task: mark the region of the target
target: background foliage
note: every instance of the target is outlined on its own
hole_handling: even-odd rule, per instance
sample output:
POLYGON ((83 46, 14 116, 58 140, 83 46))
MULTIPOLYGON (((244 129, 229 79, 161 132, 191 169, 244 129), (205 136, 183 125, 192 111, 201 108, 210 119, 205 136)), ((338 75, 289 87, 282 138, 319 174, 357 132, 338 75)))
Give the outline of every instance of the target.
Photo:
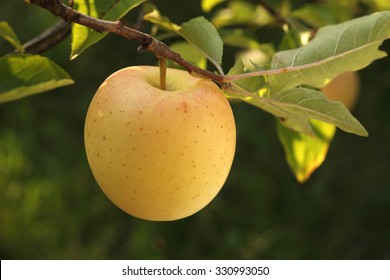
MULTIPOLYGON (((87 164, 83 142, 83 126, 87 107, 96 89, 109 74, 128 65, 155 64, 156 60, 151 54, 136 54, 137 44, 111 34, 70 63, 70 37, 45 54, 71 74, 76 84, 47 93, 0 105, 0 258, 5 259, 228 259, 256 258, 267 259, 390 259, 390 146, 390 116, 388 108, 390 104, 390 64, 388 58, 375 62, 360 72, 362 88, 361 95, 354 114, 370 133, 368 139, 338 131, 325 162, 306 184, 299 185, 287 166, 282 148, 277 138, 274 117, 247 104, 233 103, 237 126, 237 150, 231 173, 222 191, 206 209, 184 220, 160 223, 143 221, 128 216, 108 201, 95 182, 87 164)), ((24 42, 35 36, 57 20, 46 11, 19 1, 3 0, 0 4, 0 20, 7 20, 24 42)), ((200 1, 189 1, 179 7, 177 0, 154 0, 160 11, 174 22, 181 23, 202 14, 210 20, 214 15, 213 10, 205 14, 201 10, 200 1)), ((279 26, 257 28, 256 34, 263 41, 278 44, 283 33, 279 26)), ((231 67, 238 48, 227 45, 224 51, 224 66, 231 67)), ((1 54, 13 49, 4 41, 0 41, 1 54)), ((296 7, 308 7, 309 1, 292 1, 296 7)), ((136 8, 126 18, 131 22, 138 16, 136 8)), ((327 25, 339 19, 324 19, 327 25)), ((389 53, 388 42, 385 47, 389 53)))

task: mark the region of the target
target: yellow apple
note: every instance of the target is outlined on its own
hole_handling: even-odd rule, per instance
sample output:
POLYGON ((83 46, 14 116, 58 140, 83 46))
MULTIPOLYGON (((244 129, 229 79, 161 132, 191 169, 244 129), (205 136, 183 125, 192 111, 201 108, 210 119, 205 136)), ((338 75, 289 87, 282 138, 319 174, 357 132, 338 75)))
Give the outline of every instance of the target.
POLYGON ((142 219, 157 221, 175 220, 192 215, 207 205, 217 194, 225 182, 231 167, 235 151, 236 137, 234 117, 229 103, 220 89, 211 81, 193 77, 183 70, 167 69, 166 91, 159 88, 159 68, 150 66, 137 66, 122 69, 109 76, 98 89, 88 109, 85 125, 85 145, 88 162, 95 178, 102 190, 113 203, 129 214, 142 219))
POLYGON ((360 86, 358 73, 354 72, 345 72, 335 78, 322 89, 323 93, 330 99, 328 100, 337 101, 341 101, 348 109, 352 110, 356 103, 359 92, 360 86))

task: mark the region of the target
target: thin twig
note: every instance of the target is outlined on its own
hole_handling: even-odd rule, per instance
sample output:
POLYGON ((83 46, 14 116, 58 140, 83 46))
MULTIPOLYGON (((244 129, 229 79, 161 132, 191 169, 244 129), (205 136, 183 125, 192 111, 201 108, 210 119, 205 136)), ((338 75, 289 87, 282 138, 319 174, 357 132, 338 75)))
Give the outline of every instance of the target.
POLYGON ((27 42, 23 44, 23 48, 25 49, 27 53, 39 54, 50 48, 58 43, 64 39, 70 32, 71 28, 71 24, 69 22, 65 22, 62 19, 56 23, 48 29, 36 37, 27 42))

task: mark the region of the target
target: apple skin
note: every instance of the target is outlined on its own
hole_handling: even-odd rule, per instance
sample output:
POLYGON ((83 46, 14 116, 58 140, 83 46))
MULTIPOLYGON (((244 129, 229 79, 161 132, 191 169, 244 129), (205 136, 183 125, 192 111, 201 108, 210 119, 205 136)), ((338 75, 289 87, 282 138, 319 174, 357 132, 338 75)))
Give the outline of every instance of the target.
POLYGON ((131 215, 143 219, 155 221, 177 220, 191 215, 205 207, 218 193, 227 179, 234 157, 236 141, 236 133, 234 117, 229 103, 220 89, 211 81, 193 77, 183 70, 167 69, 167 90, 160 90, 159 85, 159 68, 151 66, 134 66, 117 71, 107 78, 99 88, 92 100, 87 113, 84 133, 87 158, 93 174, 100 187, 110 200, 121 209, 131 215))
POLYGON ((323 88, 322 87, 322 92, 327 96, 329 100, 334 101, 341 101, 350 111, 355 107, 357 99, 359 94, 360 86, 359 77, 357 72, 344 72, 335 78, 330 82, 323 88))

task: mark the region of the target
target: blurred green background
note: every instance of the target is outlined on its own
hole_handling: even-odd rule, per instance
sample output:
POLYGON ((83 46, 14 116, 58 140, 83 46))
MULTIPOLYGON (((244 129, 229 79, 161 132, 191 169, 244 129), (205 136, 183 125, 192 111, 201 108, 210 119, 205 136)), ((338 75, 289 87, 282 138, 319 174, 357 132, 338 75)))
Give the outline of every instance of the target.
MULTIPOLYGON (((233 104, 237 128, 237 148, 234 163, 227 182, 218 196, 204 209, 191 217, 173 222, 148 222, 131 217, 120 210, 107 199, 94 180, 87 164, 83 142, 83 126, 87 107, 96 89, 109 74, 128 65, 155 64, 157 60, 150 54, 136 54, 137 45, 111 34, 96 46, 89 49, 73 61, 69 61, 70 38, 45 53, 70 73, 76 84, 46 93, 0 105, 0 259, 390 259, 390 65, 388 57, 375 62, 360 72, 362 86, 360 99, 354 113, 370 133, 368 139, 338 131, 325 162, 306 184, 299 185, 287 166, 282 148, 276 136, 274 117, 262 111, 242 103, 233 104)), ((58 19, 40 8, 13 0, 1 0, 0 5, 0 20, 7 20, 24 42, 39 34, 58 19)), ((164 15, 179 23, 200 15, 211 17, 213 12, 205 14, 201 11, 199 1, 154 1, 164 15)), ((270 40, 277 45, 281 38, 280 26, 258 29, 262 40, 270 40)), ((223 56, 226 69, 233 64, 236 48, 227 47, 223 56)), ((2 40, 0 45, 1 55, 13 50, 2 40)), ((137 17, 137 8, 127 16, 131 20, 137 17)), ((292 1, 298 6, 308 1, 292 1)), ((385 44, 385 49, 390 50, 389 44, 385 44)))

